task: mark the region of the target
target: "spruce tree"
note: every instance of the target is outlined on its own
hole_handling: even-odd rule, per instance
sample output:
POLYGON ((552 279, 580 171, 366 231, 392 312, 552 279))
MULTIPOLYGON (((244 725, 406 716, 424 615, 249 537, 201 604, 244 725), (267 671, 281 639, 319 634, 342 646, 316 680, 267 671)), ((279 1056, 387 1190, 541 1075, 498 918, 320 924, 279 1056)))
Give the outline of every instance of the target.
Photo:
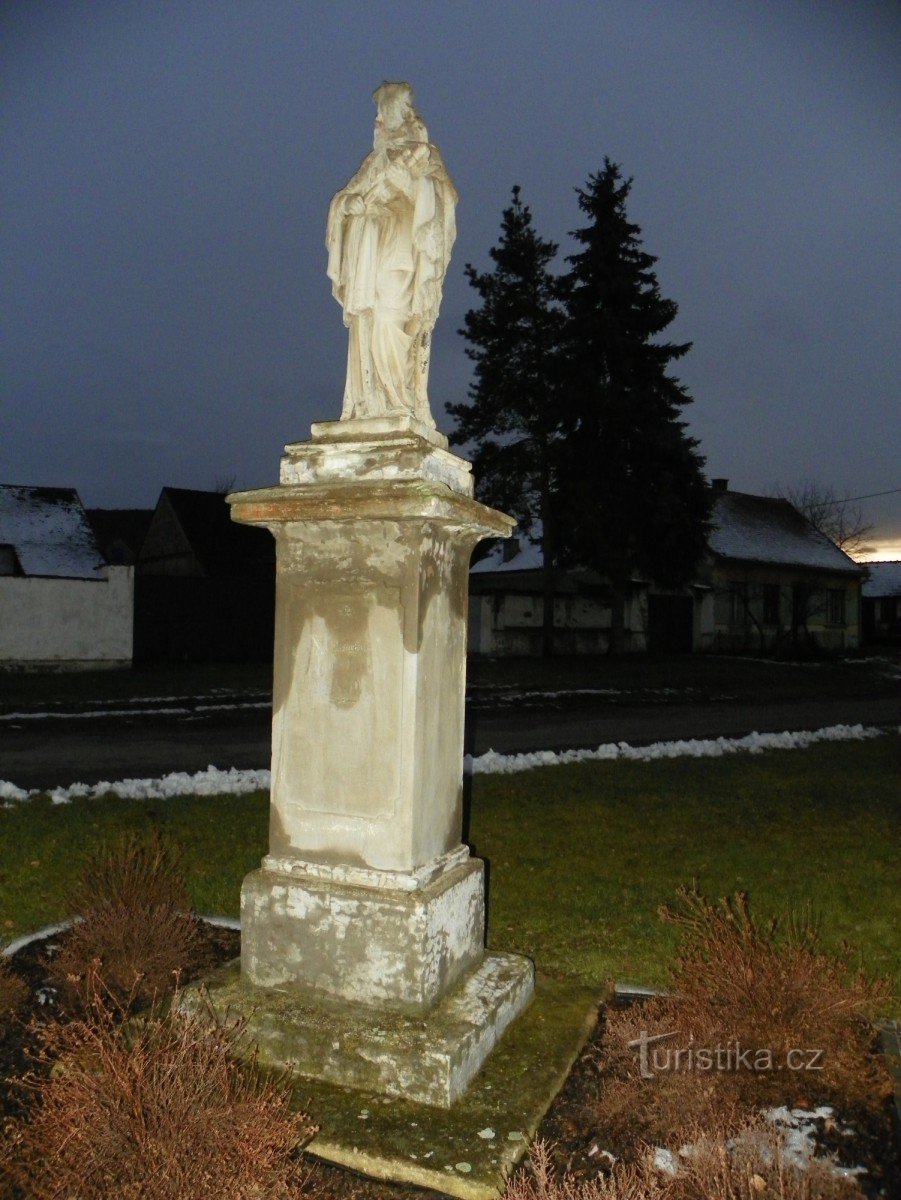
POLYGON ((466 275, 482 304, 466 313, 461 334, 469 343, 466 353, 475 363, 474 380, 469 390, 469 403, 445 405, 457 426, 450 439, 453 444, 475 443, 474 464, 479 499, 514 515, 525 536, 540 543, 544 566, 542 651, 553 653, 554 571, 556 556, 556 447, 565 430, 560 401, 560 358, 564 319, 558 278, 549 270, 559 246, 538 236, 533 226, 531 211, 521 200, 519 186, 512 188, 512 203, 503 211, 499 243, 489 251, 495 269, 482 273, 467 263, 466 275))
POLYGON ((573 429, 567 440, 567 470, 560 480, 563 518, 559 527, 559 544, 570 564, 598 570, 610 584, 613 614, 609 649, 614 652, 624 649, 624 609, 635 572, 663 586, 679 586, 689 580, 705 552, 710 500, 696 439, 687 435, 680 411, 692 400, 684 386, 667 369, 685 355, 692 344, 658 341, 677 314, 677 304, 661 296, 653 267, 658 259, 642 250, 639 227, 628 220, 625 206, 633 180, 622 178, 619 167, 608 159, 576 195, 587 225, 571 233, 579 249, 566 259, 567 359, 566 403, 573 429))

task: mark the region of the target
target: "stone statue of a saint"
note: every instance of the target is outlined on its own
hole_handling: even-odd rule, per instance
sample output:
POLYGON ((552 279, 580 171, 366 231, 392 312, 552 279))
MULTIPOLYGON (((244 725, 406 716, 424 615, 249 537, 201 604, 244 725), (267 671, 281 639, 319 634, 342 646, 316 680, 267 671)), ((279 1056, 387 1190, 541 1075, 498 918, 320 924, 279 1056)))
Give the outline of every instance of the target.
POLYGON ((335 298, 341 303, 349 336, 347 376, 341 420, 381 416, 404 410, 434 429, 427 393, 431 331, 438 315, 443 281, 455 236, 456 193, 437 148, 429 143, 426 127, 414 108, 411 86, 402 82, 386 82, 373 93, 377 111, 373 149, 354 176, 331 202, 327 223, 328 273, 335 298))

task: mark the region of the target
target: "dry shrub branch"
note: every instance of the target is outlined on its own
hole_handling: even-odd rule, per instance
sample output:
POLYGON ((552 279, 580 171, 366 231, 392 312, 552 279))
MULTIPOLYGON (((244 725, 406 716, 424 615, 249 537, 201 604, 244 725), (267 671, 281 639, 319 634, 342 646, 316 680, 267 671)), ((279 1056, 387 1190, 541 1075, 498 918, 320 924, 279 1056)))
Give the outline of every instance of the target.
MULTIPOLYGON (((828 1164, 812 1158, 802 1166, 787 1161, 780 1133, 757 1118, 748 1121, 729 1138, 721 1125, 697 1131, 679 1157, 677 1173, 661 1180, 660 1200, 866 1200, 852 1180, 835 1174, 828 1164)), ((646 1172, 654 1169, 649 1155, 645 1165, 646 1172)))
POLYGON ((23 1081, 36 1100, 29 1118, 8 1121, 6 1142, 0 1152, 0 1180, 33 1200, 77 1196, 82 1200, 203 1200, 224 1195, 234 1200, 279 1200, 306 1194, 307 1171, 293 1154, 314 1132, 303 1113, 291 1113, 284 1081, 268 1081, 234 1059, 236 1044, 244 1035, 243 1024, 157 1014, 124 1022, 128 1005, 118 1009, 98 974, 92 972, 87 1013, 69 1023, 48 1025, 38 1031, 42 1062, 23 1081))
POLYGON ((122 1006, 127 997, 137 1006, 145 1005, 157 997, 172 991, 178 976, 198 954, 201 946, 197 920, 188 912, 189 900, 182 880, 180 863, 175 851, 155 834, 149 840, 130 833, 90 857, 67 898, 69 909, 81 918, 71 929, 63 947, 50 969, 60 993, 76 1008, 91 1005, 91 981, 102 978, 105 990, 122 1006), (100 973, 93 972, 90 964, 100 961, 100 973))
POLYGON ((636 1132, 648 1142, 679 1145, 693 1128, 714 1123, 727 1131, 741 1125, 749 1114, 770 1103, 822 1102, 878 1107, 890 1089, 888 1077, 877 1053, 872 1018, 885 1004, 889 993, 885 981, 872 981, 852 966, 850 954, 828 955, 820 948, 817 930, 809 920, 756 922, 742 893, 713 905, 692 889, 679 889, 679 908, 662 910, 662 917, 678 924, 684 937, 673 974, 673 994, 610 1013, 599 1058, 600 1090, 596 1120, 616 1144, 636 1132))
POLYGON ((8 961, 5 957, 0 957, 0 1024, 16 1014, 23 1006, 28 994, 26 985, 11 968, 8 961))
POLYGON ((608 1175, 582 1181, 567 1173, 560 1177, 552 1169, 552 1148, 540 1140, 531 1145, 529 1166, 520 1170, 507 1184, 503 1200, 865 1200, 852 1181, 833 1175, 825 1165, 814 1161, 800 1168, 787 1162, 777 1132, 754 1119, 728 1137, 724 1126, 713 1126, 712 1132, 698 1133, 681 1156, 675 1175, 656 1167, 652 1150, 646 1150, 636 1163, 617 1163, 608 1175))

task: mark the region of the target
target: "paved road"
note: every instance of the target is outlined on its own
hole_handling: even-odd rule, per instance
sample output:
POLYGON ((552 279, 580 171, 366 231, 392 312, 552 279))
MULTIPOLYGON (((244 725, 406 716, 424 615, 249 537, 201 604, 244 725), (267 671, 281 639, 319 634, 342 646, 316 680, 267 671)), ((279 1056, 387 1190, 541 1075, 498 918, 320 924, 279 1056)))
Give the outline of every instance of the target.
MULTIPOLYGON (((189 721, 150 715, 118 719, 29 721, 16 726, 0 724, 0 778, 26 788, 46 788, 80 782, 162 775, 174 770, 197 771, 209 766, 247 768, 268 767, 270 749, 268 712, 253 710, 189 721)), ((743 735, 752 732, 812 729, 842 723, 897 727, 901 721, 901 703, 893 697, 858 698, 850 697, 767 705, 739 702, 651 705, 585 703, 560 709, 532 708, 471 709, 468 715, 466 749, 478 754, 490 748, 503 752, 590 747, 623 740, 638 746, 661 740, 743 735)))

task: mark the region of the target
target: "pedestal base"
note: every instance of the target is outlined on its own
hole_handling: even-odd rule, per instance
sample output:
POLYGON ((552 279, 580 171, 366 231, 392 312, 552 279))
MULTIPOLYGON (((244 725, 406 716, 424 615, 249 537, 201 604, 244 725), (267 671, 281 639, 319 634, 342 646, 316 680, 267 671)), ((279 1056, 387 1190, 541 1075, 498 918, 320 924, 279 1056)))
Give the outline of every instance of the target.
POLYGON ((483 864, 460 846, 460 853, 446 856, 434 878, 422 880, 398 873, 322 867, 318 876, 298 862, 294 870, 273 870, 266 859, 263 869, 247 875, 242 886, 242 970, 251 985, 267 988, 293 985, 356 1004, 423 1013, 476 964, 483 954, 485 921, 483 864))
POLYGON ((262 1067, 287 1068, 294 1074, 448 1109, 463 1093, 511 1021, 527 1007, 535 988, 532 962, 517 955, 487 953, 476 968, 447 993, 427 1014, 415 1016, 322 999, 310 990, 297 987, 257 989, 242 975, 236 961, 180 993, 180 1011, 195 1012, 202 1006, 204 989, 217 1014, 239 1014, 248 1020, 248 1035, 257 1048, 257 1060, 262 1067))

